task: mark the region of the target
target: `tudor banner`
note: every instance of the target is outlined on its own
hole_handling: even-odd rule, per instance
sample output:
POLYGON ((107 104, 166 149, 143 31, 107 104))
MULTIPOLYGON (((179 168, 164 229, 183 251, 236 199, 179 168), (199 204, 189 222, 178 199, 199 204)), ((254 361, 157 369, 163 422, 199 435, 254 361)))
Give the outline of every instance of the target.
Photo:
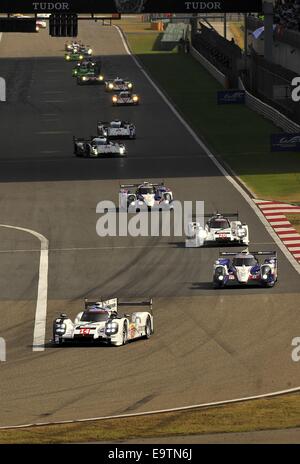
POLYGON ((262 0, 227 0, 205 1, 167 0, 79 0, 53 1, 43 2, 28 0, 0 0, 0 13, 98 13, 124 13, 128 14, 147 13, 206 13, 217 12, 221 13, 228 12, 262 12, 262 0))

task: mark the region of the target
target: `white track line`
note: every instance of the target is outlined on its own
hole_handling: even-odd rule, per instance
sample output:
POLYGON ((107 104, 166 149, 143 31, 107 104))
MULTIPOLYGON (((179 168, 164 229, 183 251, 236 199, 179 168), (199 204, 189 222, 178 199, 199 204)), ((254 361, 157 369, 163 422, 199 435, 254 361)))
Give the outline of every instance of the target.
POLYGON ((289 393, 294 393, 300 391, 300 387, 296 387, 296 388, 258 395, 227 400, 200 404, 175 408, 165 409, 150 411, 135 413, 106 416, 95 417, 86 419, 71 420, 48 422, 41 422, 11 426, 0 426, 0 430, 16 429, 40 426, 55 425, 64 424, 79 423, 95 421, 101 421, 111 419, 129 418, 130 417, 146 416, 156 414, 177 412, 203 408, 220 406, 229 404, 255 400, 278 396, 289 393))
POLYGON ((47 304, 48 282, 48 258, 49 240, 41 234, 33 230, 15 226, 0 224, 0 227, 8 228, 18 230, 29 233, 39 239, 41 243, 40 252, 39 277, 36 307, 34 331, 33 338, 33 351, 44 351, 45 347, 45 336, 46 324, 47 304))

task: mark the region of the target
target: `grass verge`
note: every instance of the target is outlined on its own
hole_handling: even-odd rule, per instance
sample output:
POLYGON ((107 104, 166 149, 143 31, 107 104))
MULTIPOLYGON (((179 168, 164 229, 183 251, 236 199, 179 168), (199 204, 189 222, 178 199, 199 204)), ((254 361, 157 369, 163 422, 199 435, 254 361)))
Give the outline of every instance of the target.
POLYGON ((300 202, 300 153, 271 153, 270 148, 270 133, 282 132, 279 128, 266 119, 242 105, 217 105, 216 97, 217 91, 222 89, 221 85, 195 60, 191 56, 177 53, 162 52, 156 49, 158 33, 138 34, 131 31, 127 25, 127 38, 132 50, 155 81, 163 89, 180 112, 193 128, 218 157, 222 158, 249 187, 258 198, 286 201, 300 202))
POLYGON ((72 443, 123 440, 151 437, 159 438, 161 437, 210 433, 239 432, 279 429, 300 426, 300 394, 291 394, 286 396, 245 402, 199 410, 171 413, 165 413, 146 416, 79 423, 44 426, 37 426, 25 429, 0 430, 0 444, 27 443, 72 443))
POLYGON ((286 214, 287 219, 288 219, 295 228, 300 235, 300 214, 286 214))

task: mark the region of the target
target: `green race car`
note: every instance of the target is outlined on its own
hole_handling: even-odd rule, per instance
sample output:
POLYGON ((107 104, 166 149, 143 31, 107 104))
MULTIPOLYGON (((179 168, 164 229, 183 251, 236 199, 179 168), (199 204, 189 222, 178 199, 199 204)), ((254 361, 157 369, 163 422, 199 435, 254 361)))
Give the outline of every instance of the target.
POLYGON ((100 74, 101 67, 101 63, 99 62, 94 61, 90 60, 85 60, 81 62, 80 62, 73 68, 72 73, 72 77, 81 77, 87 74, 91 71, 95 71, 98 74, 100 74))
POLYGON ((77 84, 80 85, 87 85, 100 84, 104 84, 104 76, 99 73, 97 69, 93 68, 92 67, 86 74, 79 76, 77 76, 77 84))
POLYGON ((85 57, 84 54, 83 54, 76 50, 72 51, 65 53, 65 60, 68 61, 83 61, 85 57))

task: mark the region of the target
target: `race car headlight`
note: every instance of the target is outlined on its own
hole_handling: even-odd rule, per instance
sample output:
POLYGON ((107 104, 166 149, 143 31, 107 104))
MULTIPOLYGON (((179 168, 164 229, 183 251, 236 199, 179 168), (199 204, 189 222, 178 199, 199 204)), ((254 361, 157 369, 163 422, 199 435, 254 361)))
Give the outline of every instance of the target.
POLYGON ((167 192, 164 196, 165 203, 166 202, 168 203, 171 202, 171 195, 168 193, 167 192))
POLYGON ((263 280, 267 280, 269 275, 271 271, 271 268, 268 266, 264 266, 262 270, 262 278, 263 280))
POLYGON ((56 333, 61 335, 65 333, 66 331, 66 324, 62 323, 63 324, 56 324, 55 331, 56 333))
POLYGON ((114 322, 110 322, 106 324, 105 333, 108 335, 113 335, 117 333, 119 328, 118 323, 114 322))
POLYGON ((132 83, 128 83, 128 88, 132 88, 133 84, 132 86, 132 83))
POLYGON ((125 148, 124 147, 120 147, 120 153, 123 154, 124 154, 125 150, 125 148))
POLYGON ((219 275, 218 278, 219 281, 223 281, 224 280, 224 276, 223 275, 219 275))
POLYGON ((133 96, 133 101, 136 102, 138 101, 138 96, 134 95, 136 96, 133 96))
POLYGON ((70 56, 68 54, 66 57, 66 60, 70 60, 70 56))
POLYGON ((129 195, 127 199, 128 203, 129 204, 133 205, 134 203, 135 205, 136 197, 133 195, 129 195))
POLYGON ((84 57, 82 56, 84 55, 80 55, 79 58, 81 60, 83 60, 84 57))
POLYGON ((241 237, 245 236, 245 229, 243 228, 239 228, 237 232, 237 234, 240 238, 241 237))
POLYGON ((108 89, 113 89, 114 87, 115 86, 111 83, 110 82, 108 86, 110 88, 108 89))
POLYGON ((92 55, 93 51, 91 48, 88 50, 88 55, 92 55))
POLYGON ((115 95, 112 99, 113 102, 117 102, 117 98, 115 95))
POLYGON ((87 81, 87 77, 83 76, 82 79, 83 81, 87 81))
POLYGON ((74 75, 77 75, 78 74, 78 70, 76 70, 78 69, 74 70, 74 75))
POLYGON ((99 77, 99 81, 100 79, 102 81, 104 78, 101 74, 99 77))

